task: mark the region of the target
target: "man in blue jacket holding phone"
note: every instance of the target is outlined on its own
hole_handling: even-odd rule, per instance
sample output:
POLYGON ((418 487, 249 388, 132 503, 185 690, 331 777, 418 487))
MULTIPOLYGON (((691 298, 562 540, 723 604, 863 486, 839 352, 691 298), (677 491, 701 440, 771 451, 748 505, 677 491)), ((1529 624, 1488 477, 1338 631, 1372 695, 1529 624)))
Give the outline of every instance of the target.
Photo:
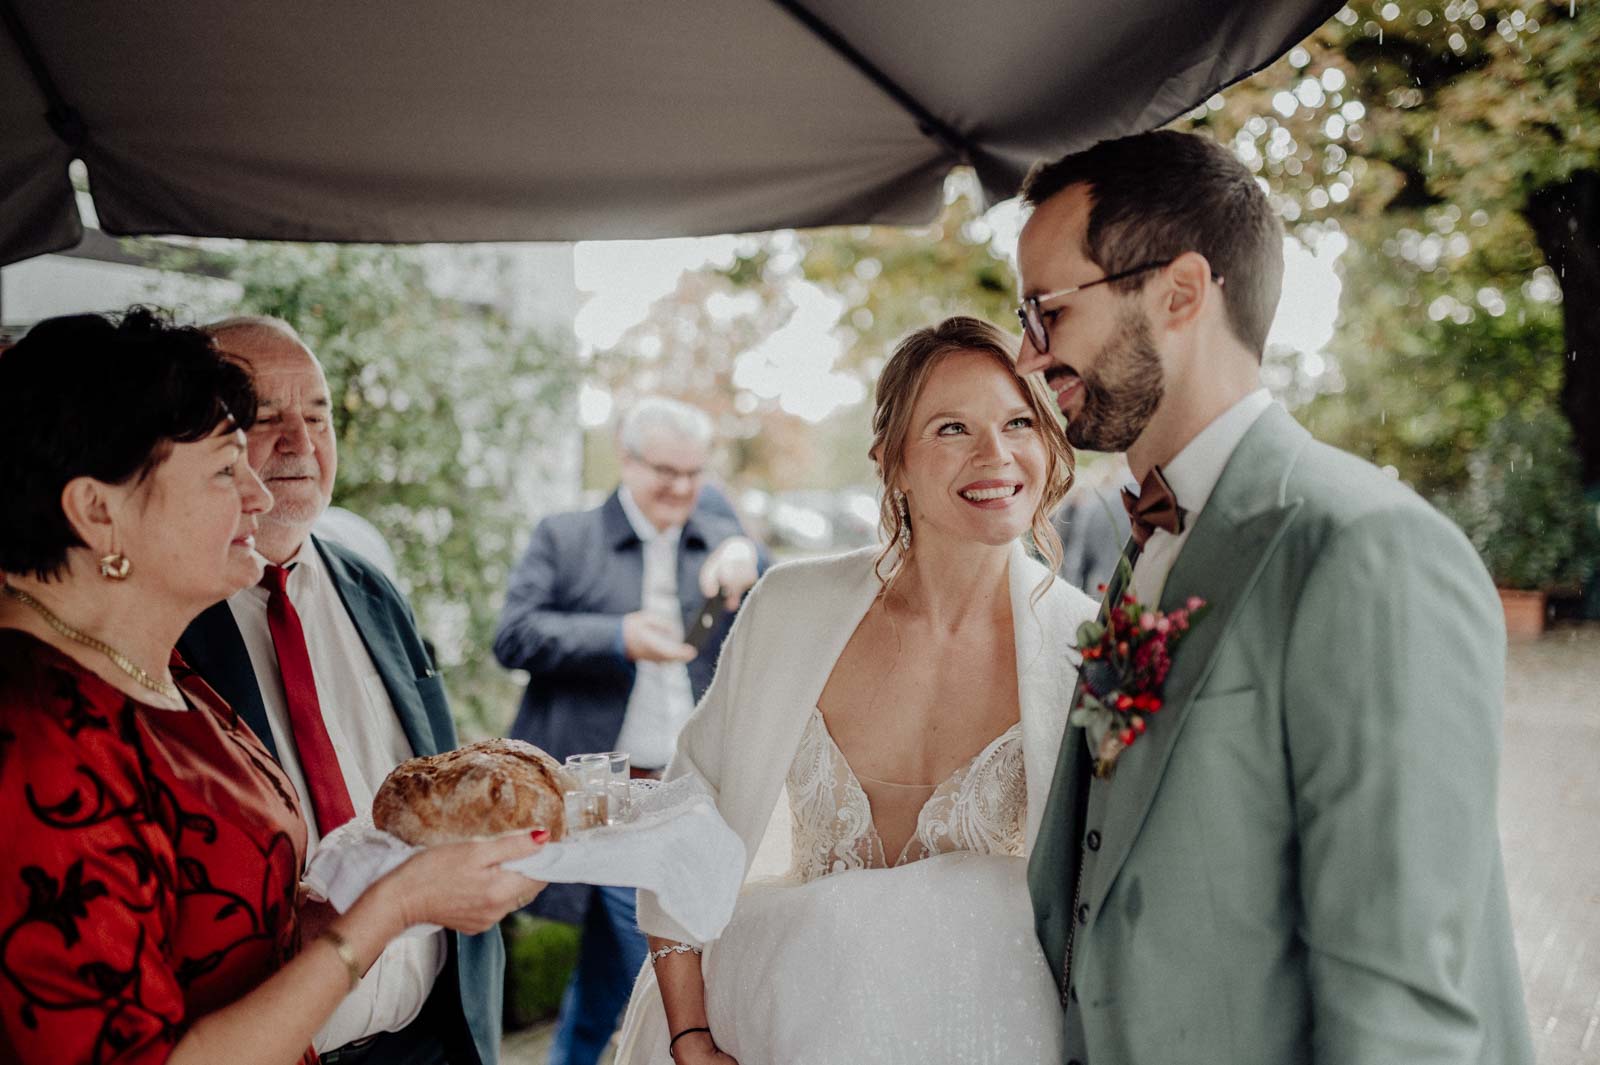
MULTIPOLYGON (((680 730, 710 681, 736 606, 764 567, 764 560, 720 494, 702 487, 713 436, 710 420, 699 409, 668 399, 650 396, 626 413, 618 431, 622 484, 596 509, 550 515, 537 524, 525 554, 513 574, 494 646, 496 657, 507 669, 526 670, 531 676, 510 734, 556 756, 617 750, 629 754, 636 775, 656 775, 670 762, 680 730)), ((645 938, 636 926, 633 889, 553 884, 538 901, 537 913, 583 926, 578 966, 563 997, 550 1065, 594 1065, 613 1033, 646 952, 645 938)))

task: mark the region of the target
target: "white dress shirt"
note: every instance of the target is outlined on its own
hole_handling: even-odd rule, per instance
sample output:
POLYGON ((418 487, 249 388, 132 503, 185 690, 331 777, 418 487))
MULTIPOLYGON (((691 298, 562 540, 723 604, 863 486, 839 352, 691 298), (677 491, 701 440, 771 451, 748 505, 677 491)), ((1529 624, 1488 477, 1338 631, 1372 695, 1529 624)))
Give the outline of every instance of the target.
MULTIPOLYGON (((286 589, 304 629, 320 707, 354 810, 365 811, 390 770, 414 754, 382 681, 318 551, 308 544, 290 561, 286 589)), ((417 1018, 447 960, 448 944, 445 932, 394 940, 313 1040, 319 1054, 383 1032, 400 1030, 417 1018)), ((236 593, 227 602, 248 650, 282 768, 294 786, 308 824, 308 851, 321 839, 290 726, 276 654, 267 619, 268 590, 258 585, 236 593)))
MULTIPOLYGON (((673 757, 679 732, 694 709, 693 692, 687 668, 682 663, 636 661, 636 679, 632 687, 616 749, 629 755, 633 766, 648 769, 663 769, 673 757)), ((619 489, 619 501, 643 547, 642 609, 668 623, 680 641, 683 637, 682 607, 678 597, 677 572, 682 526, 658 531, 639 508, 626 487, 619 489)))
POLYGON ((1179 505, 1186 512, 1184 531, 1175 535, 1159 528, 1153 530, 1133 568, 1131 592, 1139 601, 1153 608, 1158 604, 1169 574, 1238 443, 1272 403, 1269 391, 1262 387, 1243 398, 1207 426, 1161 469, 1179 505))

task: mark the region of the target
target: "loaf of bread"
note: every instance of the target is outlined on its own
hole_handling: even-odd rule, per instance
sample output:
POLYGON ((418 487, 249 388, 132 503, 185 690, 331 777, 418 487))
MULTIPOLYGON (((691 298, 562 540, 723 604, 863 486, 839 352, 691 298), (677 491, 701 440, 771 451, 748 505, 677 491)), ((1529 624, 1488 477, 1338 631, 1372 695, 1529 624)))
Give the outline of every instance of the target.
POLYGON ((410 759, 396 767, 387 777, 373 800, 373 819, 376 827, 418 846, 492 837, 514 831, 548 830, 552 841, 564 836, 563 792, 570 787, 563 769, 555 759, 532 744, 512 739, 491 739, 437 755, 410 759))

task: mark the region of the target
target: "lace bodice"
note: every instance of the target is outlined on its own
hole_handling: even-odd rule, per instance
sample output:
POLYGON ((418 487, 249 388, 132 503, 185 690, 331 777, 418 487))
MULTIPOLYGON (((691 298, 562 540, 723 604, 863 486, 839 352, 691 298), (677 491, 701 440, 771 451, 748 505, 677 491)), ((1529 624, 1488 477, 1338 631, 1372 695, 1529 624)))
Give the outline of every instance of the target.
POLYGON ((936 786, 918 814, 916 830, 892 864, 888 861, 866 792, 830 734, 820 712, 813 709, 786 779, 792 822, 792 858, 790 875, 804 882, 846 870, 903 865, 938 854, 959 850, 1020 856, 1024 853, 1026 790, 1020 723, 1006 730, 963 767, 936 786))

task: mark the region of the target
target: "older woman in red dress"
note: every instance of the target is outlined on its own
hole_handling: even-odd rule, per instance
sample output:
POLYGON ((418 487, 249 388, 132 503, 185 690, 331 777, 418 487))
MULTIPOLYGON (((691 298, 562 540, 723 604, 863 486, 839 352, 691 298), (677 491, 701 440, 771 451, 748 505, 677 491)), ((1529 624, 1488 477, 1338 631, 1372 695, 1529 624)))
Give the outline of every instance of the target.
POLYGON ((245 462, 244 435, 256 413, 247 373, 218 354, 207 336, 135 309, 117 322, 89 315, 46 321, 0 358, 0 573, 0 818, 9 839, 0 852, 0 1059, 8 1063, 315 1063, 311 1037, 389 940, 419 922, 478 933, 533 897, 541 885, 498 867, 535 851, 540 842, 525 837, 429 849, 388 876, 302 947, 297 891, 307 837, 292 787, 257 738, 172 651, 179 634, 202 609, 261 578, 251 533, 272 499, 245 462))

